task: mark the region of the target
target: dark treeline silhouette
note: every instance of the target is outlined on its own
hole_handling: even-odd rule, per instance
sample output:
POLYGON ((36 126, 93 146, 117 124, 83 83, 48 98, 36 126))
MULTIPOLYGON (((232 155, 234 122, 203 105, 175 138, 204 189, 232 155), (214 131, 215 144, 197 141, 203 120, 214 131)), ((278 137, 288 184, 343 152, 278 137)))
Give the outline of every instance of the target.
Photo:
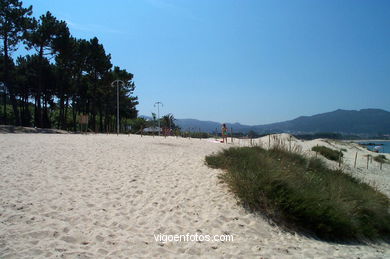
POLYGON ((106 53, 103 46, 96 37, 89 40, 72 38, 66 22, 57 20, 49 11, 36 20, 32 15, 32 6, 25 8, 20 0, 0 0, 0 38, 2 42, 0 60, 0 92, 2 96, 1 119, 0 124, 8 124, 46 128, 54 127, 67 130, 78 130, 80 115, 89 115, 89 129, 99 132, 114 131, 116 118, 116 88, 111 86, 111 82, 118 79, 127 83, 120 90, 120 115, 122 126, 126 120, 137 117, 137 97, 132 95, 135 88, 133 80, 133 75, 125 70, 111 64, 111 55, 106 53), (26 48, 30 54, 25 56, 12 57, 18 48, 26 48))

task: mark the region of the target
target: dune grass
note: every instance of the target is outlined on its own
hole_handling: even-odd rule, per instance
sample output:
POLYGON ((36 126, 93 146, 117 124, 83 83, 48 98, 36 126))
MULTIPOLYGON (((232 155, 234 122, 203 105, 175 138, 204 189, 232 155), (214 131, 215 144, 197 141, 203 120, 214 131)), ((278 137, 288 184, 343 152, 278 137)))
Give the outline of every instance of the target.
POLYGON ((389 162, 386 157, 385 155, 380 155, 373 157, 374 160, 379 163, 387 163, 389 162))
POLYGON ((389 239, 390 233, 389 199, 385 196, 368 185, 340 171, 328 169, 321 160, 314 158, 307 158, 299 154, 286 151, 279 148, 275 148, 268 151, 260 147, 241 147, 239 148, 231 148, 206 157, 206 162, 210 167, 224 169, 223 178, 245 207, 262 212, 276 222, 289 229, 301 231, 326 240, 339 241, 359 241, 369 239, 389 239))
POLYGON ((343 155, 342 151, 335 150, 324 146, 314 146, 316 147, 312 147, 312 151, 319 152, 321 155, 330 160, 337 161, 339 161, 343 156, 343 155))

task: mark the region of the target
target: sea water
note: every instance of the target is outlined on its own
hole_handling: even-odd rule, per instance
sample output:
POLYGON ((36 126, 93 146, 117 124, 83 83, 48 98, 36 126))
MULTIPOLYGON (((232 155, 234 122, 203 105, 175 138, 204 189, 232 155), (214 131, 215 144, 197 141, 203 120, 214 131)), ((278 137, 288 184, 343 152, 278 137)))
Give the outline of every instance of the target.
MULTIPOLYGON (((373 141, 369 140, 367 141, 359 141, 360 144, 374 143, 375 144, 384 144, 382 145, 380 146, 383 148, 379 149, 379 153, 390 153, 390 141, 373 141)), ((365 145, 369 150, 373 151, 376 145, 365 145)))

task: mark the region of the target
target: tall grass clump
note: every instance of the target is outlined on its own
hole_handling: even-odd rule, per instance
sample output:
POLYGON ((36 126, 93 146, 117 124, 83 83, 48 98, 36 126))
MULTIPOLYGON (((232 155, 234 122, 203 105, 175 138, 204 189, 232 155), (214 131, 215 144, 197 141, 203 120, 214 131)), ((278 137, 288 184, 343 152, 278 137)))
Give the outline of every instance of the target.
POLYGON ((385 155, 377 155, 379 156, 375 156, 373 159, 377 162, 381 163, 385 163, 389 162, 386 157, 385 155))
POLYGON ((260 147, 233 147, 216 154, 205 157, 209 167, 224 169, 223 178, 244 206, 254 211, 259 211, 270 217, 271 219, 289 229, 296 230, 327 240, 338 241, 356 241, 370 239, 390 239, 390 226, 389 199, 385 196, 368 185, 340 171, 327 168, 321 160, 314 158, 307 158, 299 154, 276 148, 266 150, 260 147))
POLYGON ((324 146, 314 146, 316 147, 312 147, 312 151, 318 152, 323 156, 330 160, 337 161, 339 161, 343 156, 343 155, 342 151, 335 150, 324 146))

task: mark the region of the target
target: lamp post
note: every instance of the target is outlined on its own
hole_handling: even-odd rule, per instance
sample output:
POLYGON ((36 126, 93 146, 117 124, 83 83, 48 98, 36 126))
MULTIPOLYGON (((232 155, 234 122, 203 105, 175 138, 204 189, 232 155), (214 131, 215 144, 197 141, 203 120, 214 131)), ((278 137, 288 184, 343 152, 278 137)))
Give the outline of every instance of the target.
POLYGON ((160 105, 163 106, 163 103, 159 101, 155 103, 154 106, 155 108, 157 104, 158 112, 158 133, 160 137, 160 120, 159 109, 160 105))
POLYGON ((119 135, 119 87, 121 83, 123 87, 125 84, 125 82, 121 80, 116 80, 111 83, 111 86, 115 87, 116 84, 117 90, 117 135, 119 135))

